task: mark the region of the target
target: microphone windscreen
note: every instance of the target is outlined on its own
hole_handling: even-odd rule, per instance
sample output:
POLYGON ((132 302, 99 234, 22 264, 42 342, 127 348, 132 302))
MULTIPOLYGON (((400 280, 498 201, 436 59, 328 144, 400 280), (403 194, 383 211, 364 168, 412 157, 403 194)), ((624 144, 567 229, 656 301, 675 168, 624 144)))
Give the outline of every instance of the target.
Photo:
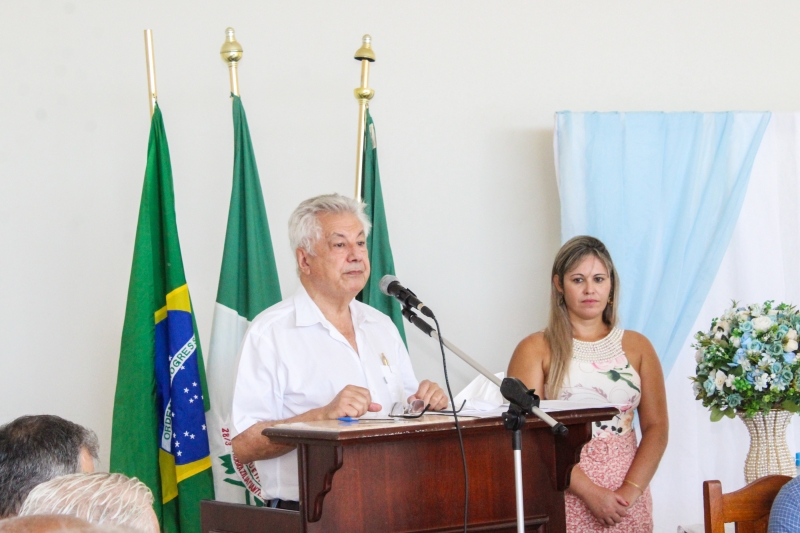
POLYGON ((392 296, 388 290, 389 285, 394 282, 399 282, 398 278, 392 275, 387 274, 381 278, 379 283, 379 287, 382 293, 388 296, 392 296))

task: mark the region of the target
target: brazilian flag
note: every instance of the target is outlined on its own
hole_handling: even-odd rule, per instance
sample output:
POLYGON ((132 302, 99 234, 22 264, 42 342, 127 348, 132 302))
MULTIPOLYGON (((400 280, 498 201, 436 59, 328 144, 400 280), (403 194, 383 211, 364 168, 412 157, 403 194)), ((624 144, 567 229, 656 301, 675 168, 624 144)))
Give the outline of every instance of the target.
POLYGON ((203 361, 191 300, 184 273, 176 222, 172 176, 168 146, 160 108, 156 107, 152 119, 145 176, 137 229, 120 354, 113 416, 110 470, 141 479, 152 491, 155 498, 154 507, 164 533, 200 533, 200 499, 214 499, 205 412, 209 406, 203 361))
POLYGON ((377 155, 377 143, 374 122, 367 108, 363 159, 362 200, 366 205, 365 211, 372 224, 372 228, 367 240, 367 246, 371 268, 370 278, 357 299, 379 310, 392 319, 404 341, 406 341, 400 304, 397 300, 382 293, 379 287, 381 278, 387 274, 394 275, 395 271, 391 247, 389 241, 388 228, 382 194, 377 155))

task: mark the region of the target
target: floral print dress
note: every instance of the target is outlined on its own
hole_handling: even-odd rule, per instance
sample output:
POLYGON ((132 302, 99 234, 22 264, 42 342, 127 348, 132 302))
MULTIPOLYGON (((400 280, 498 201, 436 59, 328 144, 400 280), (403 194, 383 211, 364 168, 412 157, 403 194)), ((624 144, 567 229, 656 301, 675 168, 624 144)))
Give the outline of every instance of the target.
MULTIPOLYGON (((622 404, 621 413, 610 420, 594 423, 592 440, 583 447, 579 466, 594 483, 610 490, 616 490, 621 486, 637 450, 637 441, 633 426, 634 412, 641 398, 641 380, 639 374, 630 364, 622 348, 623 329, 614 328, 606 337, 596 342, 573 341, 573 354, 568 373, 558 399, 567 401, 622 404)), ((597 520, 582 500, 569 491, 565 494, 567 527, 567 533, 600 532, 616 532, 645 533, 653 531, 652 500, 649 486, 629 510, 622 522, 610 528, 597 520)))

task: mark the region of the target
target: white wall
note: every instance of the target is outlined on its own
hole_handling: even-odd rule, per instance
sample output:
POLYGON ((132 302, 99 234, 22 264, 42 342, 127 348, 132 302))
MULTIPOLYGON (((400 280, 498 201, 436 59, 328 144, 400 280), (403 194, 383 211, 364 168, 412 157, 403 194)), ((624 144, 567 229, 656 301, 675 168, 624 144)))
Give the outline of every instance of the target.
MULTIPOLYGON (((359 65, 352 58, 363 33, 372 33, 377 58, 370 83, 377 92, 371 108, 379 134, 379 153, 391 238, 399 277, 437 311, 445 336, 495 371, 504 370, 515 343, 544 323, 550 263, 559 243, 559 212, 552 153, 552 114, 558 110, 798 110, 800 106, 800 4, 792 1, 547 2, 509 1, 305 2, 73 1, 0 2, 0 244, 0 424, 26 413, 54 413, 95 428, 99 434, 107 467, 116 368, 149 127, 142 29, 154 30, 159 93, 171 149, 184 261, 204 347, 208 343, 227 214, 232 164, 232 127, 226 68, 218 54, 226 26, 233 26, 246 52, 240 68, 241 90, 255 145, 284 295, 297 287, 285 226, 289 213, 302 199, 324 192, 352 193, 357 106, 351 92, 358 83, 359 65)), ((418 375, 443 380, 436 344, 412 331, 408 341, 418 375)), ((468 367, 451 359, 451 382, 457 390, 475 375, 468 367)))

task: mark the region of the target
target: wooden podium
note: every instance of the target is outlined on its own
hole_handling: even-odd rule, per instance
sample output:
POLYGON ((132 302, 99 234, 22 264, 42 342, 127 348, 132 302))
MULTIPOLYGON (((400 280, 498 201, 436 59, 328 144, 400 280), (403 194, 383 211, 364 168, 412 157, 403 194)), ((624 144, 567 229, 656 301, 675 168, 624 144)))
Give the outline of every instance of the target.
MULTIPOLYGON (((202 533, 308 533, 312 532, 381 533, 385 532, 452 533, 463 531, 464 482, 462 460, 453 419, 435 415, 426 415, 420 419, 399 421, 346 423, 337 421, 287 424, 268 428, 264 432, 273 442, 297 446, 300 487, 300 512, 207 501, 201 503, 202 533)), ((527 532, 565 532, 564 492, 569 485, 572 467, 579 461, 581 447, 591 439, 591 422, 611 419, 618 411, 614 408, 597 408, 549 413, 569 428, 567 437, 555 437, 544 422, 529 416, 522 433, 523 478, 527 532)), ((469 532, 516 533, 514 475, 511 432, 505 429, 500 418, 462 418, 461 423, 469 475, 469 532)))

